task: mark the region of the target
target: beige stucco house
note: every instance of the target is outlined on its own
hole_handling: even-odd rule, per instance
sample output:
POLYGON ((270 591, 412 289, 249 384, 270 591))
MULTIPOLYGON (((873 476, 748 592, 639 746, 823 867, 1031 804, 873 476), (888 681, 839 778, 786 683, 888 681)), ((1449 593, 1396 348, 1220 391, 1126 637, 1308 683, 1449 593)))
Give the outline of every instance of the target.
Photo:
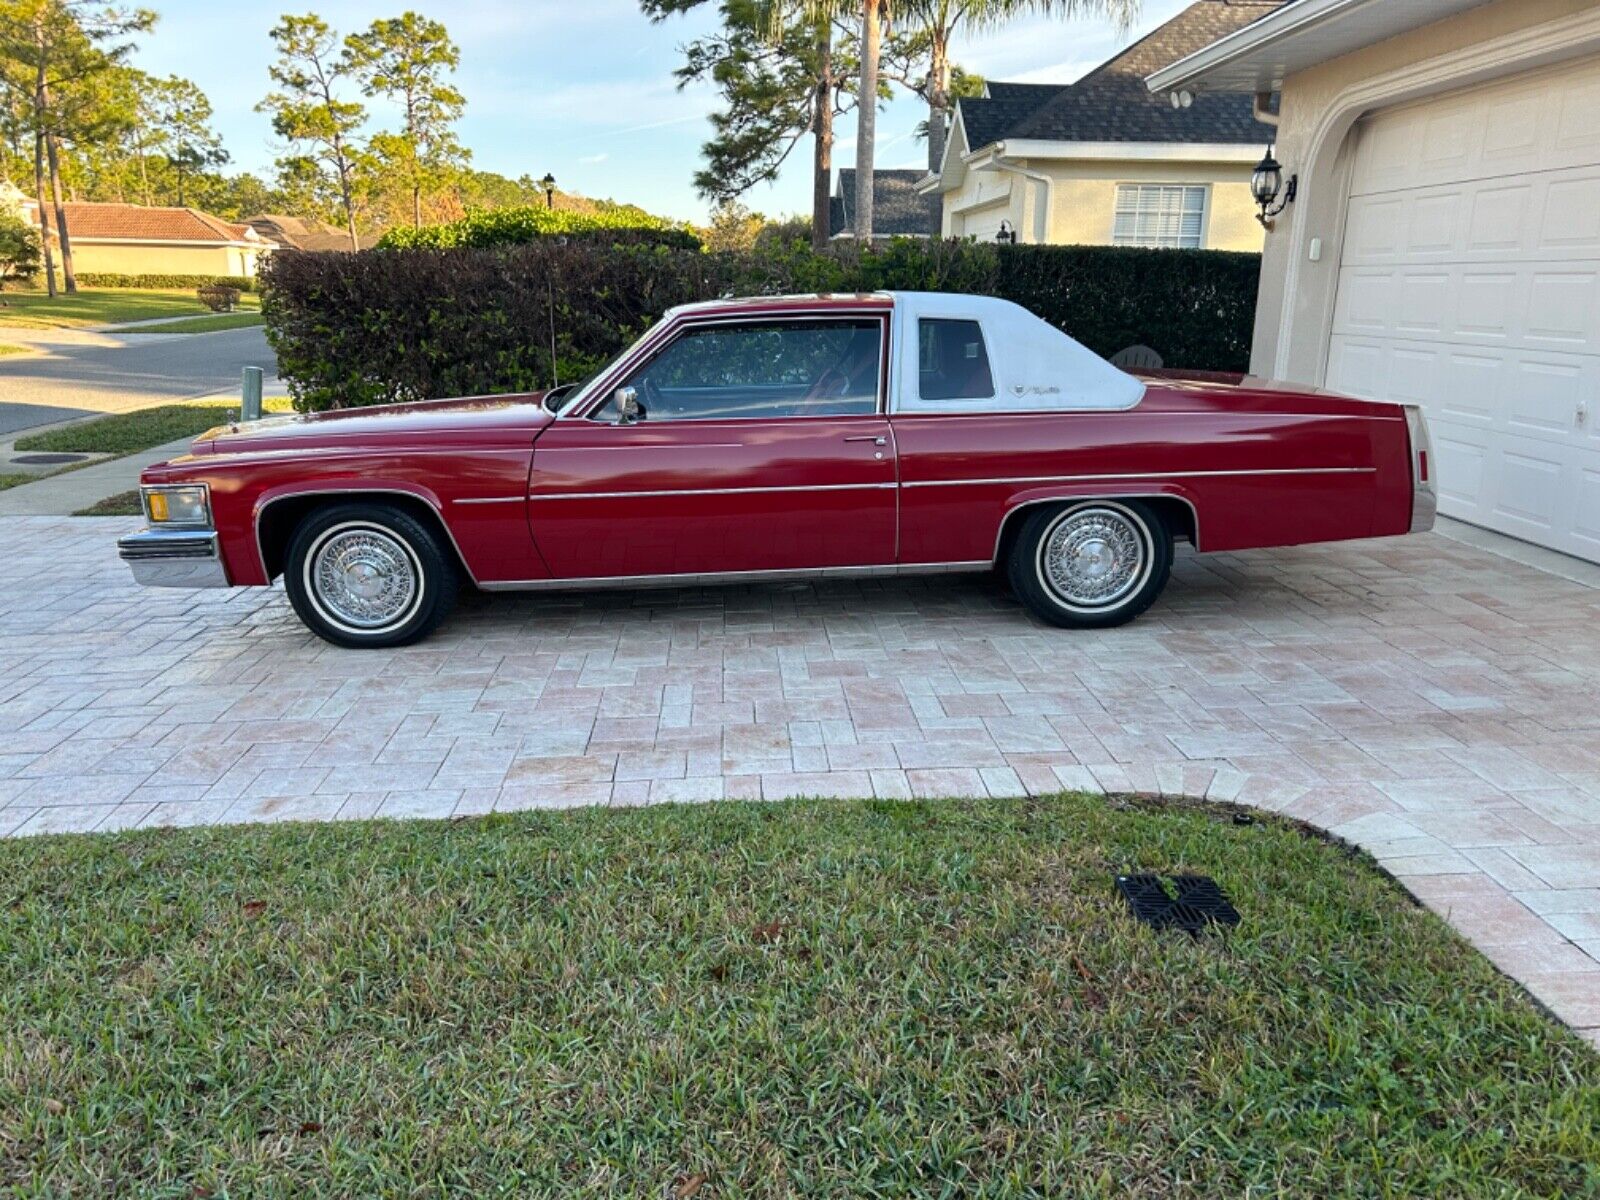
MULTIPOLYGON (((250 226, 231 223, 192 208, 150 207, 118 203, 68 202, 65 207, 76 273, 85 274, 253 276, 261 258, 279 247, 250 226)), ((39 229, 38 204, 9 183, 0 188, 0 206, 39 229)), ((50 242, 55 246, 54 211, 50 213, 50 242)))
POLYGON ((1441 513, 1593 561, 1600 561, 1600 4, 1589 0, 1294 0, 1276 12, 1157 72, 1147 82, 1155 96, 1187 91, 1198 97, 1279 93, 1277 157, 1298 180, 1298 196, 1277 218, 1265 248, 1252 362, 1255 373, 1425 406, 1435 440, 1441 513))
POLYGON ((1250 196, 1249 179, 1274 131, 1254 117, 1250 97, 1229 94, 1203 95, 1184 109, 1147 90, 1146 75, 1277 9, 1281 0, 1201 0, 1071 86, 991 82, 981 98, 960 100, 939 167, 918 185, 920 192, 942 198, 944 236, 993 240, 1003 229, 1022 243, 1071 243, 1260 251, 1264 234, 1250 196))

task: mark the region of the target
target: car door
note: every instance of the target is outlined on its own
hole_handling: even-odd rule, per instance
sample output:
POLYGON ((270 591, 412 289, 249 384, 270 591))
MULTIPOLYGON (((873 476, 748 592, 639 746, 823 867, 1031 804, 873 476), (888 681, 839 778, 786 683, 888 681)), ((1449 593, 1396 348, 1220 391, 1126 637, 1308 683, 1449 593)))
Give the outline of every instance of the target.
POLYGON ((533 537, 554 577, 605 578, 772 572, 883 565, 895 562, 897 481, 893 441, 883 410, 887 317, 878 313, 711 321, 687 324, 627 375, 621 387, 582 415, 559 418, 537 439, 527 505, 533 537), (630 417, 617 398, 629 389, 639 412, 630 417))

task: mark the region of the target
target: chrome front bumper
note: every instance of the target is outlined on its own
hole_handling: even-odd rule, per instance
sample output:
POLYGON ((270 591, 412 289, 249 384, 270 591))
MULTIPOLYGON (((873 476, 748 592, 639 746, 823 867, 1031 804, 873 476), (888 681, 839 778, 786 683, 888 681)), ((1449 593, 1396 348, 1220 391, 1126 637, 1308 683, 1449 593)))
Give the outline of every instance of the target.
POLYGON ((221 559, 216 532, 208 530, 172 530, 147 529, 118 539, 119 556, 130 565, 136 583, 148 586, 198 588, 225 587, 229 584, 221 559))

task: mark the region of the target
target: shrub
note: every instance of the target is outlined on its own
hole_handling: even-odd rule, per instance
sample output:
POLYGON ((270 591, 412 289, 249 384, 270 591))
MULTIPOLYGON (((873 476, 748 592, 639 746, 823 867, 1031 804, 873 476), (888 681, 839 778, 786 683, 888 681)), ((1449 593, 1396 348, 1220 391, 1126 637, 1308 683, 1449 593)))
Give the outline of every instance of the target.
POLYGON ((999 254, 995 293, 1026 307, 1104 357, 1136 343, 1150 346, 1161 354, 1167 366, 1239 373, 1248 369, 1261 258, 1259 254, 1188 250, 1164 250, 1098 246, 1030 246, 1009 248, 999 254))
POLYGON ((75 276, 80 287, 107 289, 142 289, 183 290, 213 285, 229 287, 242 292, 254 292, 257 288, 257 280, 247 276, 217 276, 198 274, 132 274, 80 272, 75 276))
POLYGON ((1009 247, 966 242, 901 240, 869 249, 847 246, 818 256, 803 240, 760 244, 749 253, 710 254, 671 246, 619 245, 607 240, 544 238, 495 248, 395 249, 368 252, 274 255, 263 265, 263 310, 282 373, 301 411, 471 394, 531 391, 589 373, 611 358, 674 305, 726 295, 903 290, 970 292, 1013 299, 1105 356, 1138 342, 1159 350, 1169 367, 1238 372, 1247 368, 1259 257, 1254 255, 1093 247, 1009 247))
POLYGON ((26 282, 39 273, 42 268, 40 237, 32 226, 11 214, 0 216, 0 291, 10 281, 26 282))
POLYGON ((197 289, 197 295, 200 301, 213 312, 232 312, 238 303, 241 295, 239 288, 230 285, 216 284, 208 284, 197 289))
POLYGON ((597 368, 673 306, 729 291, 726 259, 668 247, 612 247, 594 243, 545 241, 497 249, 413 250, 277 255, 265 264, 263 311, 282 375, 289 380, 296 407, 303 411, 460 395, 525 391, 548 387, 554 379, 572 380, 597 368))
POLYGON ((395 227, 386 232, 378 242, 379 249, 432 249, 479 248, 532 243, 544 238, 565 237, 571 240, 596 240, 611 244, 668 246, 683 249, 700 249, 699 238, 641 210, 623 208, 590 213, 536 206, 523 206, 474 211, 454 222, 420 227, 395 227))

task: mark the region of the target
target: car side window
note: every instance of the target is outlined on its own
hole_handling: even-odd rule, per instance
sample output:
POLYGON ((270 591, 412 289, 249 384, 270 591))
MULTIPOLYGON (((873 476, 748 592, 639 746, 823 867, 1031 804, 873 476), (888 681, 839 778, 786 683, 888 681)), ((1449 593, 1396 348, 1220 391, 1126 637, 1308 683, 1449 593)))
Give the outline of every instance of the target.
MULTIPOLYGON (((632 390, 639 420, 650 421, 871 414, 878 411, 884 322, 876 318, 771 321, 690 327, 621 385, 632 390)), ((617 400, 612 396, 595 416, 603 420, 617 419, 617 400)))
POLYGON ((922 400, 932 401, 992 398, 996 394, 981 326, 974 320, 939 318, 919 318, 918 327, 919 395, 922 400))

